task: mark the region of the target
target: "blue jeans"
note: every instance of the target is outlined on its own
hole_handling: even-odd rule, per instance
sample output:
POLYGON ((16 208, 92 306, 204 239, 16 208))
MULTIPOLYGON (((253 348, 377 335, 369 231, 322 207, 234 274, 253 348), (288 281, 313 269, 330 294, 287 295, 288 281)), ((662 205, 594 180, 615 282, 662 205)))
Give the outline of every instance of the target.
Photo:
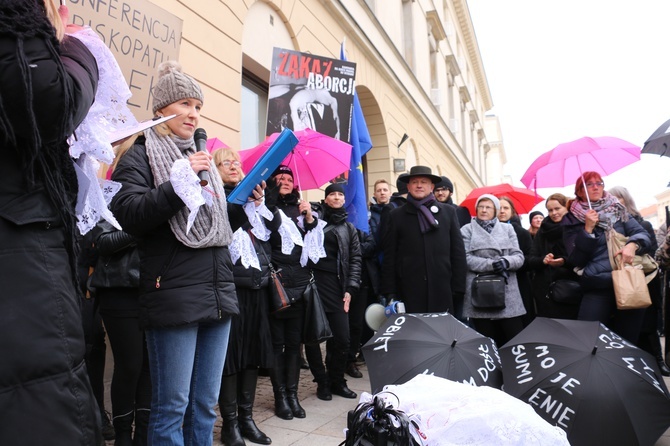
POLYGON ((152 385, 152 400, 148 439, 150 445, 163 446, 211 446, 213 439, 213 428, 217 416, 215 409, 217 402, 230 331, 230 316, 220 323, 154 329, 146 330, 146 336, 152 385))

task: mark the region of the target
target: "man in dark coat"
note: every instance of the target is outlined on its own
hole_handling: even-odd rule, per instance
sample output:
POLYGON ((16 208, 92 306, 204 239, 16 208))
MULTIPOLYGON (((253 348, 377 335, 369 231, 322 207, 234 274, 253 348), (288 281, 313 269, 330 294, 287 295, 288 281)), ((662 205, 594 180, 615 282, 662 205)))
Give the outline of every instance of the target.
POLYGON ((407 313, 454 311, 454 295, 463 295, 465 290, 466 263, 464 245, 455 209, 451 206, 438 202, 432 194, 434 185, 442 180, 439 176, 432 175, 430 167, 414 166, 403 180, 408 186, 407 203, 391 211, 388 215, 383 236, 384 256, 383 262, 381 292, 389 299, 396 299, 404 302, 407 313))

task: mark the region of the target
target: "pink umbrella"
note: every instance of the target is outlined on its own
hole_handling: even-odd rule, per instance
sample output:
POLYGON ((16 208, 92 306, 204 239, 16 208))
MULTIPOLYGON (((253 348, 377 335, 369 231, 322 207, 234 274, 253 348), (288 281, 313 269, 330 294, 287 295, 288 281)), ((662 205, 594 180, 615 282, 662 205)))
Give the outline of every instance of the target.
MULTIPOLYGON (((301 190, 317 189, 349 169, 352 146, 337 139, 324 135, 309 128, 294 132, 299 142, 287 157, 281 163, 287 165, 294 171, 294 180, 301 190)), ((238 152, 242 162, 243 171, 248 172, 277 137, 279 133, 274 133, 256 147, 238 152)))
POLYGON ((211 153, 212 152, 220 148, 225 148, 223 149, 230 148, 230 147, 222 141, 216 137, 213 137, 208 139, 206 145, 207 150, 211 153))
POLYGON ((613 137, 584 137, 574 141, 560 144, 553 149, 543 154, 534 161, 521 178, 521 182, 529 188, 563 187, 573 183, 583 172, 592 171, 598 172, 602 176, 608 175, 640 159, 640 147, 621 139, 613 137))

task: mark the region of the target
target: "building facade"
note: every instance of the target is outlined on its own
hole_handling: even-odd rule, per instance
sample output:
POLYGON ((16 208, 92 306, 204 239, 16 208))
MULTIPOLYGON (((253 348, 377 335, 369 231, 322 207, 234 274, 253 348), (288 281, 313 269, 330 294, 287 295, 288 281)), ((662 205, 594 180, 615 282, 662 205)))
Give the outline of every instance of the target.
MULTIPOLYGON (((418 164, 430 166, 435 174, 448 176, 455 185, 455 201, 461 201, 472 188, 486 184, 490 178, 488 169, 500 169, 505 157, 499 126, 487 125, 485 114, 493 105, 466 0, 232 0, 154 0, 153 4, 182 21, 179 59, 185 71, 196 78, 204 88, 205 100, 201 123, 210 136, 216 136, 232 147, 243 149, 254 146, 264 138, 272 49, 279 47, 338 59, 343 41, 347 60, 356 63, 356 88, 374 146, 363 159, 363 166, 369 197, 375 180, 383 177, 394 184, 404 159, 405 171, 418 164), (488 141, 487 130, 491 128, 497 129, 488 141)), ((69 0, 83 17, 99 3, 108 8, 115 2, 119 8, 126 7, 117 1, 69 0)))

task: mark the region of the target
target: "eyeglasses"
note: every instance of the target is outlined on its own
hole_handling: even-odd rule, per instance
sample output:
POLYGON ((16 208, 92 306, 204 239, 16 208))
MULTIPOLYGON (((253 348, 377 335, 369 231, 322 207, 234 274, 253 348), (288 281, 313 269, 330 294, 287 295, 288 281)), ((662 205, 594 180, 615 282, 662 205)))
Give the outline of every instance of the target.
POLYGON ((236 168, 239 168, 241 165, 242 164, 238 161, 231 161, 225 160, 227 161, 222 161, 219 165, 224 167, 229 168, 232 166, 236 168))
POLYGON ((587 182, 586 185, 588 188, 592 188, 597 186, 598 187, 602 187, 604 186, 604 182, 600 181, 601 182, 587 182))
POLYGON ((477 206, 477 209, 482 210, 492 210, 495 208, 490 206, 485 206, 479 205, 481 206, 477 206))

